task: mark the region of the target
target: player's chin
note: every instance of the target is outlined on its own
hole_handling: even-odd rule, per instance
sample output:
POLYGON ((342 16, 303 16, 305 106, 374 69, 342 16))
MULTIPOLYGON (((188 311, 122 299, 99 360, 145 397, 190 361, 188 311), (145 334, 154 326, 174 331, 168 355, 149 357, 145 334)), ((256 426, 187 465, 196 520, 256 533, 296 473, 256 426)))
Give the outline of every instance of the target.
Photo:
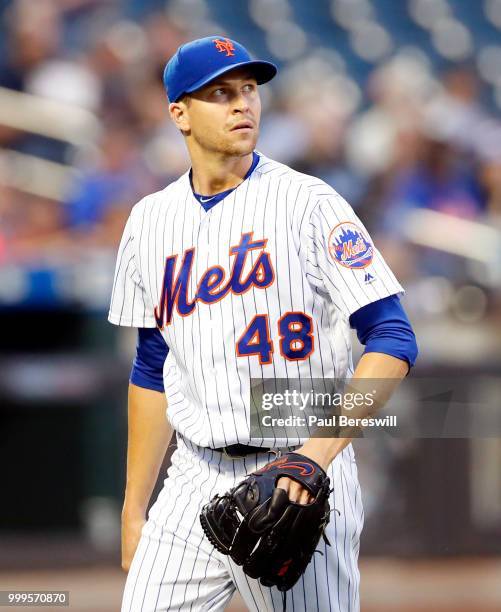
POLYGON ((232 138, 230 142, 228 142, 228 148, 232 150, 236 154, 242 155, 246 155, 252 152, 255 148, 257 140, 257 134, 249 132, 242 134, 237 138, 232 138))

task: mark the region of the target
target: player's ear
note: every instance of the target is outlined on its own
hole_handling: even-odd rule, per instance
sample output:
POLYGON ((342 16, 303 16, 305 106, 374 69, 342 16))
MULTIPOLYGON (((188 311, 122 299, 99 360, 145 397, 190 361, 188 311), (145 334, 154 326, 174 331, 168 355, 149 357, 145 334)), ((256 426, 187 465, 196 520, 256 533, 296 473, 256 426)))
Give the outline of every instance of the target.
POLYGON ((189 119, 188 106, 189 106, 184 98, 176 102, 169 104, 169 112, 172 120, 176 126, 180 131, 185 132, 189 131, 190 127, 189 119))

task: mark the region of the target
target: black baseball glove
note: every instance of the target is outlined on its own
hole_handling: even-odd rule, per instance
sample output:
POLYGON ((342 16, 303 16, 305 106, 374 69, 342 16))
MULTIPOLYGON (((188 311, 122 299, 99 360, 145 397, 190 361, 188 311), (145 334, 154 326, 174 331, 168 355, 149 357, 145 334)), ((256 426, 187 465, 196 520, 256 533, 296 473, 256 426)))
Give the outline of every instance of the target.
POLYGON ((330 480, 322 468, 312 460, 300 454, 291 452, 269 463, 259 470, 252 473, 243 481, 224 495, 215 497, 203 507, 200 518, 204 532, 218 551, 231 557, 252 578, 258 578, 264 586, 276 586, 281 592, 290 589, 304 572, 312 557, 321 536, 329 543, 324 533, 330 514, 329 500, 330 480), (309 491, 314 498, 313 502, 307 505, 291 502, 286 491, 275 487, 280 477, 288 477, 296 481, 309 491))

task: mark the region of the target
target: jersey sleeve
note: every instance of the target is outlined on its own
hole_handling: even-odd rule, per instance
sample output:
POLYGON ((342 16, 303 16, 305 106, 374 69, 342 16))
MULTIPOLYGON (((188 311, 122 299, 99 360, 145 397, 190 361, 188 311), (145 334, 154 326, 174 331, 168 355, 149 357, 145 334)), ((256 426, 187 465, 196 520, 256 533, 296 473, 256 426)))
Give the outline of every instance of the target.
POLYGON ((139 328, 136 353, 131 372, 130 381, 137 386, 153 390, 160 392, 164 392, 163 370, 169 349, 159 329, 145 328, 139 328))
POLYGON ((312 210, 307 224, 303 224, 301 241, 305 241, 307 246, 306 267, 307 278, 317 291, 329 296, 336 308, 347 318, 353 313, 366 305, 391 295, 402 294, 404 291, 373 242, 368 232, 349 204, 340 195, 334 193, 319 201, 312 210))
POLYGON ((108 319, 111 323, 122 326, 149 328, 156 327, 153 305, 143 285, 137 264, 136 243, 135 245, 133 214, 131 213, 125 227, 118 251, 108 319))

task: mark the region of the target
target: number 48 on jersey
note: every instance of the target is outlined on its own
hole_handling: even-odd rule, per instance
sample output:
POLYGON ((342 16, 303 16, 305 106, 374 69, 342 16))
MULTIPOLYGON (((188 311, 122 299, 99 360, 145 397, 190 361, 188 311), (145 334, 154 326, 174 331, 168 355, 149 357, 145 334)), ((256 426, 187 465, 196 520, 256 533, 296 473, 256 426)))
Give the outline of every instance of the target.
MULTIPOLYGON (((288 312, 278 319, 277 324, 280 354, 289 361, 301 361, 306 359, 310 356, 314 349, 313 323, 311 317, 302 312, 288 312)), ((269 318, 267 314, 258 314, 251 321, 239 339, 236 346, 236 352, 239 357, 257 355, 261 365, 272 363, 274 344, 271 335, 269 318)))

